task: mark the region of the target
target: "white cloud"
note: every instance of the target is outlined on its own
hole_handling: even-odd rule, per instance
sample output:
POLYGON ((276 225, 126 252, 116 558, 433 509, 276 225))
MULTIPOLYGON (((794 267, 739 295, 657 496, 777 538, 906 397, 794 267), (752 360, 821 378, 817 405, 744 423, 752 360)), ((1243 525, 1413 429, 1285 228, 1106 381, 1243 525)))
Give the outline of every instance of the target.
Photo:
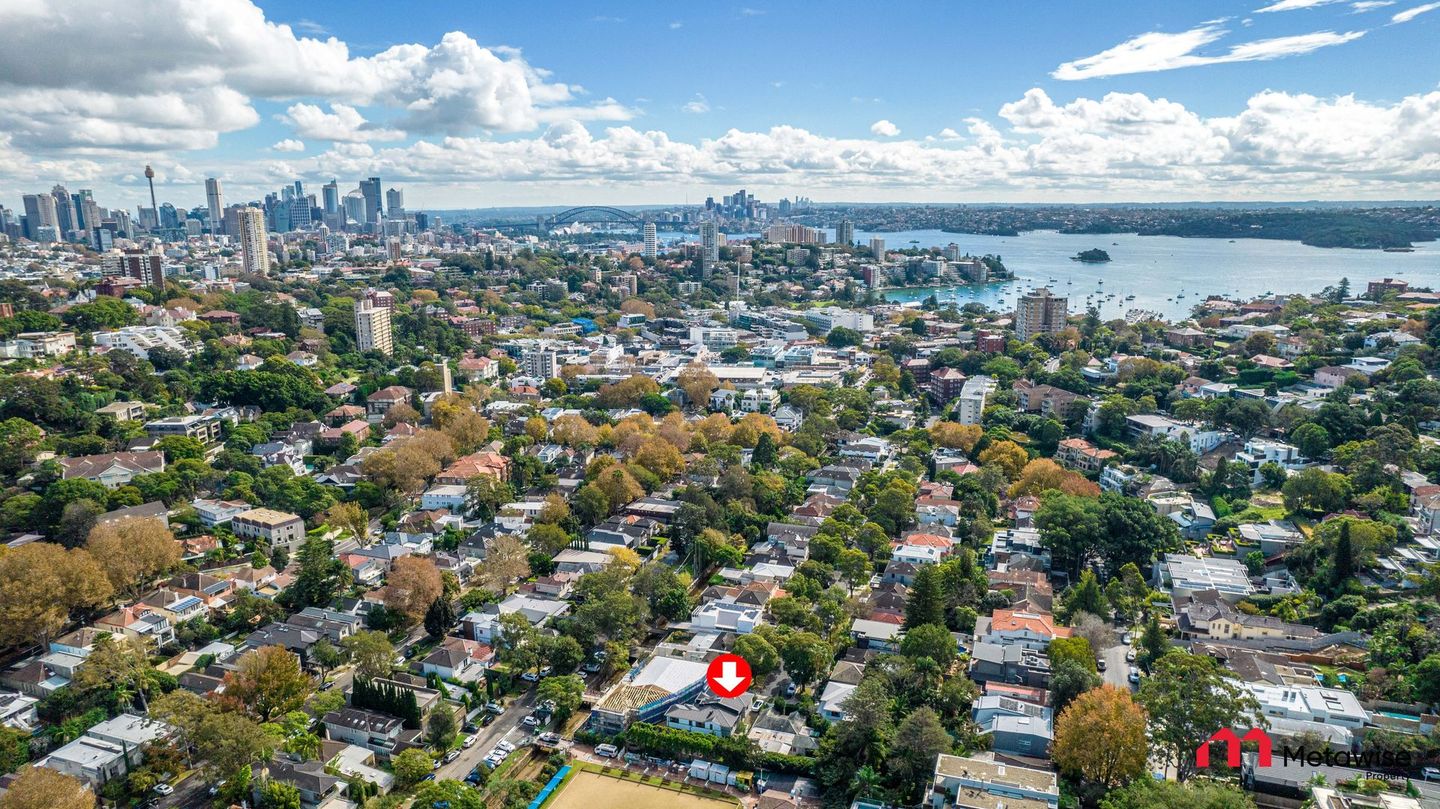
POLYGON ((679 29, 683 27, 684 23, 680 21, 671 21, 668 26, 671 30, 675 30, 679 29))
POLYGON ((398 117, 368 128, 381 132, 408 130, 425 133, 468 134, 483 131, 528 131, 568 113, 588 119, 628 120, 636 112, 609 99, 597 105, 577 103, 583 89, 553 80, 547 72, 530 65, 516 49, 482 47, 465 33, 451 32, 434 45, 400 44, 370 56, 356 56, 340 38, 303 35, 318 29, 304 20, 294 26, 272 22, 251 0, 151 0, 117 5, 106 0, 32 0, 26 3, 5 2, 0 37, 0 123, 20 148, 53 149, 84 145, 99 149, 203 149, 215 146, 220 135, 259 122, 251 99, 333 102, 364 110, 370 118, 398 117))
POLYGON ((295 139, 284 139, 274 144, 270 147, 272 151, 281 152, 301 152, 305 150, 305 145, 302 141, 295 139))
POLYGON ((1390 6, 1395 4, 1396 0, 1358 0, 1360 1, 1351 3, 1352 13, 1364 13, 1373 10, 1390 6))
POLYGON ((878 136, 887 137, 892 137, 900 135, 900 129, 893 123, 888 120, 882 119, 873 123, 870 128, 871 133, 878 136))
POLYGON ((999 125, 973 118, 963 141, 835 138, 784 125, 761 131, 734 130, 694 143, 675 141, 664 132, 621 126, 593 132, 576 122, 555 123, 537 137, 501 141, 456 137, 378 149, 368 144, 343 144, 292 166, 303 176, 379 176, 444 188, 487 187, 555 202, 580 189, 628 188, 648 199, 660 190, 739 182, 758 188, 809 187, 849 199, 937 198, 942 199, 1272 199, 1320 197, 1364 198, 1427 197, 1440 190, 1440 91, 1408 97, 1393 105, 1370 104, 1351 97, 1324 98, 1275 92, 1258 93, 1235 115, 1206 118, 1171 100, 1119 92, 1057 103, 1038 87, 999 109, 999 125))
POLYGON ((1200 49, 1219 40, 1229 33, 1217 23, 1207 23, 1183 32, 1173 33, 1151 32, 1139 35, 1097 54, 1061 64, 1051 75, 1060 80, 1073 80, 1169 70, 1196 66, 1239 62, 1272 60, 1306 53, 1358 39, 1367 32, 1361 31, 1338 33, 1327 31, 1257 40, 1232 45, 1226 53, 1208 56, 1195 53, 1200 49))
POLYGON ((959 132, 952 128, 946 127, 941 130, 938 136, 940 139, 947 140, 958 140, 962 137, 959 132))
POLYGON ((684 112, 694 114, 701 114, 708 113, 711 109, 708 102, 704 96, 697 93, 693 99, 680 108, 684 112))
POLYGON ((1392 16, 1391 21, 1394 24, 1404 23, 1412 20, 1421 15, 1440 8, 1440 2, 1432 2, 1401 11, 1392 16))
POLYGON ((334 141, 357 142, 372 140, 402 140, 405 136, 405 132, 371 126, 355 107, 331 102, 329 114, 316 105, 297 103, 289 107, 282 119, 294 126, 297 135, 303 138, 334 141))
POLYGON ((1333 4, 1343 0, 1279 0, 1273 4, 1254 10, 1258 13, 1277 12, 1299 10, 1333 4))

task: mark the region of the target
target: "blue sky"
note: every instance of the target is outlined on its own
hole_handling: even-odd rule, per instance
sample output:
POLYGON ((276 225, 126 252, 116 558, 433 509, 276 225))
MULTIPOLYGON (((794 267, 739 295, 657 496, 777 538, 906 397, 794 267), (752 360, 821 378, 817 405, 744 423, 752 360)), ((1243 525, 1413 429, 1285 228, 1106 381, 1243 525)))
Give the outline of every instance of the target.
POLYGON ((313 182, 337 176, 345 190, 370 173, 406 190, 410 207, 585 202, 679 202, 746 186, 768 197, 803 194, 822 200, 1038 201, 1435 198, 1440 191, 1440 2, 1285 0, 1217 3, 1057 2, 1000 3, 836 2, 817 4, 259 2, 244 0, 165 0, 120 6, 98 0, 67 0, 41 14, 12 0, 0 0, 0 148, 0 201, 57 182, 127 195, 143 162, 152 161, 178 203, 200 202, 195 183, 220 175, 241 199, 297 177, 313 182), (20 54, 63 50, 46 74, 22 64, 20 54), (110 15, 110 36, 88 40, 95 13, 110 15))

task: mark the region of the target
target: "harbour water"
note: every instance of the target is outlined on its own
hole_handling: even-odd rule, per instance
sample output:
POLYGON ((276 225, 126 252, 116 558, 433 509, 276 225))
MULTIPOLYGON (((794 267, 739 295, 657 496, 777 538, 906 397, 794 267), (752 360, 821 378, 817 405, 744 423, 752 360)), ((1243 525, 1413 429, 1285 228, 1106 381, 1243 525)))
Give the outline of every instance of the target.
POLYGON ((1042 230, 1009 237, 957 234, 934 230, 857 234, 857 243, 867 245, 871 236, 885 239, 887 249, 943 247, 953 242, 972 255, 999 255, 1016 280, 1003 283, 887 290, 886 299, 901 302, 922 301, 934 293, 943 302, 977 302, 1002 311, 1012 309, 1019 294, 1038 286, 1049 286, 1055 293, 1069 296, 1071 312, 1082 312, 1090 305, 1098 306, 1104 319, 1121 318, 1130 309, 1150 310, 1170 319, 1183 319, 1205 296, 1216 295, 1246 299, 1268 293, 1314 293, 1347 277, 1353 289, 1362 289, 1367 281, 1388 277, 1406 280, 1414 287, 1440 287, 1440 242, 1418 243, 1412 253, 1310 247, 1296 242, 1254 239, 1234 240, 1121 234, 1075 235, 1042 230), (1106 250, 1112 261, 1089 265, 1069 258, 1089 247, 1106 250))

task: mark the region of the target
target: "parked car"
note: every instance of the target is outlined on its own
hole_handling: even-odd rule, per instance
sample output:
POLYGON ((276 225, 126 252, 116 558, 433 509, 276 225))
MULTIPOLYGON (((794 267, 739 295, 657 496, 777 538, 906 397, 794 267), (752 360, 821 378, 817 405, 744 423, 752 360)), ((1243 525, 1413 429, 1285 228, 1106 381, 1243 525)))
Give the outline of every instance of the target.
POLYGON ((461 750, 449 750, 444 757, 443 761, 447 764, 452 762, 460 756, 461 750))
POLYGON ((496 715, 492 713, 485 713, 481 718, 480 726, 487 727, 495 721, 496 715))
POLYGON ((494 701, 486 703, 485 710, 496 715, 503 713, 505 707, 494 701))
POLYGON ((540 675, 533 671, 526 671, 521 675, 521 679, 527 682, 534 683, 538 682, 540 679, 540 675))
POLYGON ((496 743, 496 749, 501 751, 507 755, 515 750, 515 745, 507 740, 502 740, 496 743))
POLYGON ((539 722, 534 714, 525 716, 522 720, 522 724, 528 727, 534 727, 538 726, 539 722))
POLYGON ((583 671, 591 674, 600 672, 604 666, 598 662, 588 662, 583 667, 583 671))
POLYGON ((1098 671, 1103 672, 1105 671, 1107 665, 1105 660, 1101 657, 1096 657, 1096 666, 1098 671))
POLYGON ((1129 667, 1128 681, 1133 684, 1138 684, 1140 681, 1140 672, 1138 668, 1134 666, 1129 667))
POLYGON ((466 734, 474 734, 478 732, 479 727, 474 721, 465 723, 462 729, 466 734))
POLYGON ((543 678, 544 677, 550 677, 553 673, 553 667, 548 665, 542 667, 539 671, 539 676, 543 678))
POLYGON ((462 748, 467 749, 471 748, 477 742, 477 737, 473 735, 469 735, 464 738, 462 742, 462 748))
POLYGON ((613 758, 619 755, 619 750, 616 746, 609 744, 601 744, 596 746, 594 750, 596 755, 608 758, 613 758))
POLYGON ((473 768, 464 780, 465 782, 473 785, 478 784, 483 777, 480 772, 478 764, 477 767, 473 768))
POLYGON ((432 763, 432 770, 438 770, 442 765, 442 761, 439 759, 435 759, 432 763))
POLYGON ((1126 658, 1127 662, 1131 662, 1132 663, 1136 660, 1137 656, 1136 650, 1133 648, 1127 649, 1126 658))
POLYGON ((174 792, 173 788, 170 784, 162 782, 157 784, 153 787, 154 792, 163 796, 168 796, 174 792))
POLYGON ((1129 645, 1133 644, 1134 639, 1133 632, 1127 631, 1122 635, 1122 644, 1129 645))
POLYGON ((1424 767, 1421 772, 1422 778, 1426 781, 1431 781, 1433 780, 1440 781, 1440 768, 1432 767, 1424 767))

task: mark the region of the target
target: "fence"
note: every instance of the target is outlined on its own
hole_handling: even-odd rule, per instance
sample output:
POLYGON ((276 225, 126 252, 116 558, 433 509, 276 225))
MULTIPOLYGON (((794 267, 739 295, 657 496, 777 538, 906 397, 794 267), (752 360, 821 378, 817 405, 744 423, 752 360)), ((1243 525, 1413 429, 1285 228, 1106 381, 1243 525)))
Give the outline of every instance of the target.
POLYGON ((541 807, 569 773, 571 769, 571 765, 565 765, 558 770, 552 777, 529 805, 526 809, 538 809, 541 807))

